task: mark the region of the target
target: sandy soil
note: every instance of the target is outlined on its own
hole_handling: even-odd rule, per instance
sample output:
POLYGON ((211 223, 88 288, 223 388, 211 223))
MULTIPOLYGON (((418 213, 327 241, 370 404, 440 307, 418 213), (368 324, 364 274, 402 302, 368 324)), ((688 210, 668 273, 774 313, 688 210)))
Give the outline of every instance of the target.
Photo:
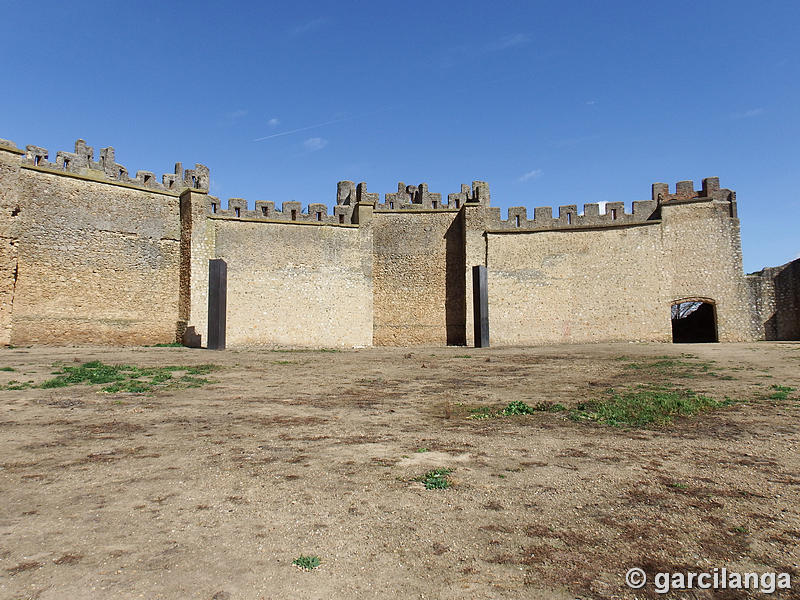
MULTIPOLYGON (((53 364, 98 360, 144 366, 218 364, 212 385, 141 395, 100 393, 98 385, 0 391, 0 598, 190 598, 222 600, 272 598, 626 598, 658 596, 649 585, 637 595, 624 585, 626 569, 640 565, 646 572, 720 569, 792 572, 794 590, 770 597, 800 597, 800 399, 800 391, 785 400, 768 400, 772 384, 800 388, 800 343, 764 343, 728 345, 628 344, 475 350, 470 348, 371 349, 337 352, 287 352, 261 349, 215 352, 178 348, 29 348, 0 350, 0 381, 42 381, 52 376, 53 364), (575 403, 600 396, 606 388, 644 383, 664 379, 719 398, 743 400, 735 405, 658 428, 634 430, 569 420, 563 412, 477 420, 467 418, 476 406, 502 407, 512 401, 575 403), (696 365, 714 361, 708 369, 655 371, 630 366, 665 354, 696 365), (428 490, 414 478, 435 467, 452 468, 452 489, 428 490), (291 565, 300 554, 321 556, 322 566, 308 573, 291 565)), ((710 595, 699 592, 674 597, 749 598, 731 590, 710 595)))

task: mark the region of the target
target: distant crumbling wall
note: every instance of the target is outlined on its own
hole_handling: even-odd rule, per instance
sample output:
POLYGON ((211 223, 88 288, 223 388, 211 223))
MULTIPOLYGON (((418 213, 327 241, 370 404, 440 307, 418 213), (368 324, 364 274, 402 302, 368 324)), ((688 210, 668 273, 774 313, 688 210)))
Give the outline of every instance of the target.
POLYGON ((800 340, 800 258, 780 266, 768 268, 746 276, 750 291, 751 307, 754 325, 759 339, 774 340, 800 340))

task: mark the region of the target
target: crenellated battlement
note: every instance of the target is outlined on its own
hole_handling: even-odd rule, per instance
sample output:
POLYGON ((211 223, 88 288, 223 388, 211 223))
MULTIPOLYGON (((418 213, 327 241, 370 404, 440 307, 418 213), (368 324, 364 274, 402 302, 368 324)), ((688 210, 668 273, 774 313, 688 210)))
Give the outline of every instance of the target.
POLYGON ((605 202, 605 212, 601 212, 601 205, 597 203, 583 204, 583 212, 579 212, 577 205, 562 205, 558 207, 558 213, 555 217, 551 206, 534 208, 534 213, 529 220, 526 207, 512 207, 508 209, 507 218, 503 219, 501 215, 501 209, 492 207, 486 209, 486 227, 488 231, 507 230, 527 230, 532 231, 541 230, 603 227, 628 225, 653 221, 659 218, 657 201, 634 201, 632 214, 625 211, 625 202, 605 202))
POLYGON ((474 181, 471 187, 462 183, 460 192, 448 194, 446 202, 442 200, 442 194, 429 192, 428 184, 423 182, 418 185, 407 185, 403 182, 399 182, 397 186, 397 192, 385 194, 383 203, 376 204, 375 209, 379 211, 407 210, 412 209, 445 210, 457 210, 468 203, 479 203, 488 207, 490 198, 488 182, 474 181))
POLYGON ((137 171, 134 177, 130 176, 129 171, 125 166, 116 162, 114 147, 100 148, 99 160, 94 161, 94 149, 80 138, 75 143, 74 152, 58 151, 54 162, 50 162, 48 149, 28 144, 22 162, 26 165, 53 171, 61 171, 70 174, 105 178, 110 181, 135 185, 156 190, 177 192, 185 188, 208 190, 210 178, 209 168, 201 164, 196 164, 194 169, 183 169, 182 163, 176 163, 173 173, 163 174, 160 183, 153 172, 141 170, 137 171))
POLYGON ((226 261, 226 336, 231 346, 277 345, 339 347, 465 344, 475 341, 473 268, 485 269, 492 345, 670 340, 671 305, 689 298, 713 302, 714 332, 719 341, 743 341, 770 326, 782 297, 789 297, 797 287, 781 288, 779 277, 751 277, 756 313, 748 311, 750 299, 742 276, 740 235, 735 192, 721 188, 718 178, 705 178, 699 191, 691 181, 653 184, 651 200, 576 204, 555 196, 556 207, 491 207, 489 183, 476 180, 451 194, 430 191, 427 183, 401 183, 384 195, 369 191, 365 182, 339 181, 334 203, 229 199, 209 195, 209 171, 203 164, 161 175, 145 170, 132 171, 118 162, 113 147, 95 149, 78 139, 73 150, 52 153, 36 145, 21 149, 11 142, 0 139, 0 237, 5 240, 0 253, 0 344, 152 344, 180 340, 192 345, 208 345, 210 295, 220 288, 210 277, 210 261, 226 261))
POLYGON ((663 202, 679 201, 699 199, 707 199, 724 201, 727 200, 732 200, 733 191, 720 187, 719 177, 711 177, 702 179, 702 186, 700 190, 694 190, 694 182, 690 180, 680 181, 675 184, 675 193, 670 193, 668 183, 656 183, 652 184, 652 200, 663 202))
POLYGON ((293 201, 284 202, 279 209, 272 201, 256 201, 254 210, 249 210, 246 201, 240 198, 230 198, 226 209, 218 198, 208 197, 208 213, 223 218, 275 221, 290 221, 340 224, 352 224, 354 207, 359 204, 372 205, 376 212, 392 212, 410 210, 437 210, 446 211, 459 210, 465 206, 481 206, 485 211, 485 223, 487 231, 528 231, 625 226, 657 221, 661 218, 661 205, 689 200, 698 202, 718 200, 731 202, 733 207, 732 216, 735 216, 735 195, 731 190, 720 188, 719 178, 704 178, 701 191, 694 191, 692 181, 677 182, 675 193, 670 193, 668 184, 656 183, 652 186, 653 199, 633 202, 631 212, 626 211, 625 202, 586 203, 580 211, 577 205, 559 205, 555 214, 552 206, 535 207, 531 216, 525 206, 510 207, 504 219, 499 207, 491 207, 489 183, 475 180, 471 186, 462 183, 460 192, 448 194, 446 202, 442 201, 442 194, 429 192, 427 182, 412 186, 399 181, 396 192, 385 194, 383 204, 379 200, 379 194, 367 192, 367 184, 363 182, 356 184, 352 181, 340 181, 337 185, 336 203, 331 214, 325 203, 311 203, 304 209, 301 203, 293 201))
POLYGON ((338 204, 333 207, 333 214, 329 214, 328 205, 321 203, 311 203, 305 210, 300 202, 292 201, 283 202, 280 208, 276 208, 275 202, 271 201, 256 200, 254 210, 249 210, 247 200, 240 198, 230 198, 227 202, 227 208, 223 209, 219 198, 207 196, 207 213, 218 218, 240 219, 266 221, 278 221, 308 223, 348 225, 352 224, 352 217, 354 205, 346 204, 338 204))

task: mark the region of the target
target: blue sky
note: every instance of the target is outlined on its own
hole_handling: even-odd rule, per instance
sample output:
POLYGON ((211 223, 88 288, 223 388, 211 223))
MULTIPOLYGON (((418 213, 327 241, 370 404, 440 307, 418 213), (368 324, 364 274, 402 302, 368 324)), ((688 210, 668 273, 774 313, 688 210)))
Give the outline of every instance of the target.
POLYGON ((490 181, 493 205, 529 207, 592 202, 648 200, 652 182, 719 177, 722 185, 737 191, 746 272, 787 262, 800 255, 800 192, 795 180, 800 162, 800 34, 800 4, 793 2, 443 2, 207 2, 6 2, 2 2, 2 93, 0 97, 0 137, 57 151, 70 149, 79 136, 95 147, 115 146, 118 160, 132 171, 171 172, 175 162, 207 164, 212 172, 212 193, 223 198, 334 203, 337 180, 366 181, 372 192, 395 192, 397 182, 429 182, 430 190, 446 194, 475 179, 490 181))

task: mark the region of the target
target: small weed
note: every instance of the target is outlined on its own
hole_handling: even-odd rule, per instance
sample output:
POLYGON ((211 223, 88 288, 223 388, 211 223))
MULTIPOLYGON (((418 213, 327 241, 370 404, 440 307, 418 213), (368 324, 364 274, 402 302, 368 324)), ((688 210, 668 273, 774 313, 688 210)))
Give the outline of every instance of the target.
POLYGON ((183 344, 178 342, 171 342, 169 343, 161 343, 155 344, 151 346, 145 346, 148 347, 183 347, 183 344))
POLYGON ((15 368, 9 367, 5 366, 7 367, 0 367, 0 371, 7 372, 13 372, 17 370, 15 368))
POLYGON ((775 390, 768 397, 768 399, 775 400, 787 400, 790 393, 796 391, 795 388, 774 384, 770 386, 770 389, 775 390))
POLYGON ((421 447, 416 450, 417 453, 424 453, 429 452, 429 449, 424 447, 421 447))
POLYGON ((280 365, 287 365, 292 364, 292 361, 286 360, 280 360, 276 361, 273 361, 273 364, 280 365))
POLYGON ((310 571, 320 566, 322 560, 317 556, 311 556, 301 555, 292 561, 292 564, 304 571, 310 571))
POLYGON ((740 525, 733 528, 734 532, 743 534, 747 534, 749 533, 749 529, 744 526, 740 525))
POLYGON ((473 357, 470 355, 455 355, 454 358, 457 358, 468 359, 473 357))
POLYGON ((484 406, 470 409, 470 414, 467 418, 474 419, 481 419, 490 418, 497 415, 491 411, 493 410, 489 407, 484 406))
POLYGON ((507 416, 528 415, 540 412, 562 412, 568 410, 563 404, 544 401, 540 402, 533 406, 531 406, 522 401, 513 401, 504 408, 500 410, 493 410, 489 407, 478 407, 471 409, 468 418, 473 419, 481 419, 502 417, 507 416))
POLYGON ((669 483, 668 486, 676 489, 680 489, 683 490, 688 489, 689 486, 686 484, 678 482, 674 482, 676 483, 669 483))
POLYGON ((536 411, 523 401, 513 401, 506 406, 501 412, 503 416, 521 415, 525 415, 532 414, 536 411))
POLYGON ((445 467, 440 469, 436 469, 426 472, 425 474, 414 479, 423 483, 426 489, 444 489, 449 488, 451 484, 447 477, 453 470, 445 467))

